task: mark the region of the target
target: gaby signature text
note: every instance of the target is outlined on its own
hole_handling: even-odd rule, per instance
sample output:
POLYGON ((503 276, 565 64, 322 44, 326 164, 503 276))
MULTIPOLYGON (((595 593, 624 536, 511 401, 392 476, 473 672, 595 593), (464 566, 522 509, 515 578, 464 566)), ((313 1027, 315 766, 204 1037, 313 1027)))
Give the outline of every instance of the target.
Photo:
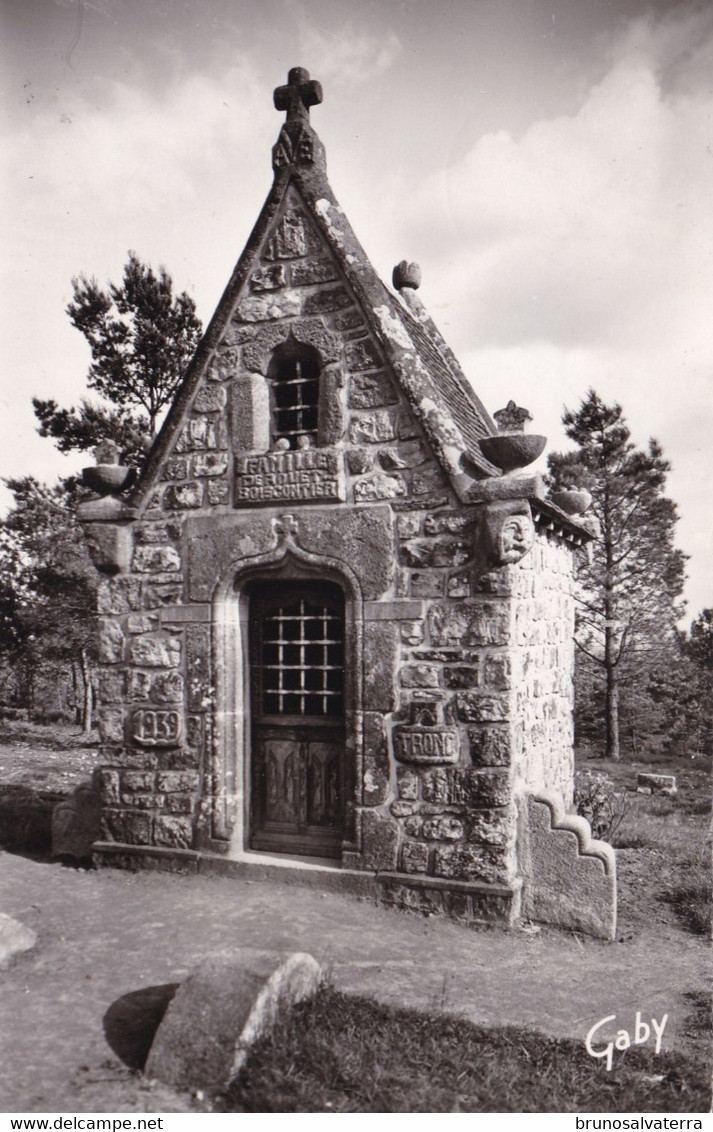
POLYGON ((656 1054, 660 1053, 663 1034, 668 1018, 668 1014, 664 1014, 660 1022, 652 1017, 650 1025, 641 1019, 641 1012, 636 1012, 633 1035, 626 1029, 618 1030, 615 1038, 604 1043, 599 1032, 609 1023, 615 1021, 616 1015, 607 1016, 596 1023, 587 1034, 585 1041, 587 1052, 596 1059, 606 1059, 607 1071, 612 1069, 614 1049, 624 1051, 631 1045, 646 1045, 653 1034, 656 1054))

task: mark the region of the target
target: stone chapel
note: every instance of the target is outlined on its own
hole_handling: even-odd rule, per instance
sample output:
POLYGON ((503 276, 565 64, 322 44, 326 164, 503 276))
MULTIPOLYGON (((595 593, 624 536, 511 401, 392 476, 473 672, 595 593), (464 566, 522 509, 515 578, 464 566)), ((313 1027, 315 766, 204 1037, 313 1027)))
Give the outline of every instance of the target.
POLYGON ((100 582, 98 683, 102 836, 92 847, 99 864, 270 877, 359 892, 394 907, 444 915, 468 924, 541 920, 612 939, 617 915, 613 852, 591 837, 586 821, 566 813, 573 796, 573 571, 590 538, 577 492, 548 499, 539 476, 521 471, 541 453, 546 440, 523 431, 530 414, 511 403, 492 420, 419 299, 417 264, 399 263, 389 290, 373 270, 328 185, 324 149, 309 119, 322 88, 300 67, 274 93, 275 108, 287 114, 272 152, 274 179, 264 207, 141 472, 121 467, 108 444, 84 478, 95 494, 79 510, 100 582))

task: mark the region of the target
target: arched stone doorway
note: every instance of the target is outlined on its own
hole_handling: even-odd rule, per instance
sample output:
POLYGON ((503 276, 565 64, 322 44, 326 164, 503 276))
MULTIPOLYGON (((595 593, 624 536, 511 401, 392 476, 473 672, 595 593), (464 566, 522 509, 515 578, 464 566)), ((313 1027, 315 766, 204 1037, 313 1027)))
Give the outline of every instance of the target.
POLYGON ((288 539, 272 554, 243 563, 217 588, 213 605, 213 641, 215 686, 213 784, 213 836, 230 842, 230 857, 256 852, 340 863, 345 850, 354 850, 356 783, 361 781, 362 737, 362 603, 358 584, 345 564, 301 551, 288 539))
POLYGON ((258 579, 247 585, 250 719, 248 769, 250 783, 247 844, 250 849, 311 857, 340 858, 344 832, 346 767, 345 762, 345 678, 348 674, 345 650, 345 598, 342 590, 333 580, 310 578, 275 580, 258 579))

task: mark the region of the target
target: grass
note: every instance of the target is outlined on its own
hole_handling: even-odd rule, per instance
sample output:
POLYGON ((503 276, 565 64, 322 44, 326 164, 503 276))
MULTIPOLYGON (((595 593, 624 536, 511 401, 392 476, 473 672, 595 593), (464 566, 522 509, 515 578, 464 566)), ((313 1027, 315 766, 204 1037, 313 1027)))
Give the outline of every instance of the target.
POLYGON ((20 720, 0 719, 0 744, 5 745, 19 744, 40 747, 45 750, 72 752, 82 748, 95 748, 99 737, 96 732, 86 734, 76 725, 61 721, 43 724, 20 720))
POLYGON ((669 799, 661 800, 657 799, 641 798, 636 807, 628 816, 612 839, 612 845, 618 849, 664 846, 676 851, 676 855, 682 852, 688 857, 690 850, 690 831, 687 823, 682 823, 680 817, 674 817, 667 804, 657 811, 656 804, 660 802, 670 803, 669 799))
POLYGON ((616 1055, 612 1072, 588 1055, 582 1042, 555 1039, 514 1028, 483 1029, 458 1018, 431 1016, 381 1005, 370 1000, 355 998, 325 988, 311 1001, 295 1009, 272 1034, 254 1046, 249 1062, 216 1107, 216 1112, 430 1112, 698 1112, 710 1109, 710 1069, 704 1055, 695 1051, 655 1056, 652 1049, 632 1049, 616 1055))
POLYGON ((710 870, 699 868, 694 875, 688 877, 688 882, 663 893, 660 900, 672 906, 682 925, 690 932, 708 937, 711 933, 711 885, 710 870))
POLYGON ((52 793, 67 795, 79 784, 90 779, 97 762, 97 734, 86 736, 77 726, 64 724, 40 725, 20 720, 0 720, 0 787, 21 787, 41 793, 52 793))
POLYGON ((64 723, 39 724, 20 719, 0 719, 0 848, 39 859, 48 859, 51 847, 51 820, 54 806, 82 782, 88 782, 97 763, 96 749, 98 738, 96 734, 87 736, 77 726, 64 723))
POLYGON ((713 798, 690 799, 682 799, 682 806, 686 809, 693 815, 705 815, 710 814, 713 810, 713 798))
POLYGON ((687 1037, 696 1041, 701 1041, 706 1049, 710 1049, 711 1027, 713 1020, 713 995, 702 991, 687 992, 684 997, 690 1004, 691 1009, 686 1020, 684 1031, 687 1037))
MULTIPOLYGON (((653 851, 660 853, 655 870, 655 898, 660 903, 670 906, 683 929, 696 935, 710 936, 712 903, 711 882, 711 846, 705 842, 711 805, 709 767, 703 766, 694 770, 685 764, 677 775, 679 791, 675 796, 631 794, 635 801, 612 839, 615 849, 653 851)), ((635 779, 635 769, 630 769, 631 780, 635 779)))

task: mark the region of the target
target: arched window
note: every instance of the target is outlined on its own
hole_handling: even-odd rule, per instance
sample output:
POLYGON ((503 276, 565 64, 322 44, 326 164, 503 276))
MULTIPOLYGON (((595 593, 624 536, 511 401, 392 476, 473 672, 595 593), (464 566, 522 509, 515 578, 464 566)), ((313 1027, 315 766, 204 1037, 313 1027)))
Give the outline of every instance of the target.
POLYGON ((273 446, 280 440, 287 440, 291 449, 317 445, 319 406, 319 383, 320 365, 317 353, 311 347, 296 343, 287 343, 276 350, 267 369, 270 386, 271 418, 271 441, 273 446))

